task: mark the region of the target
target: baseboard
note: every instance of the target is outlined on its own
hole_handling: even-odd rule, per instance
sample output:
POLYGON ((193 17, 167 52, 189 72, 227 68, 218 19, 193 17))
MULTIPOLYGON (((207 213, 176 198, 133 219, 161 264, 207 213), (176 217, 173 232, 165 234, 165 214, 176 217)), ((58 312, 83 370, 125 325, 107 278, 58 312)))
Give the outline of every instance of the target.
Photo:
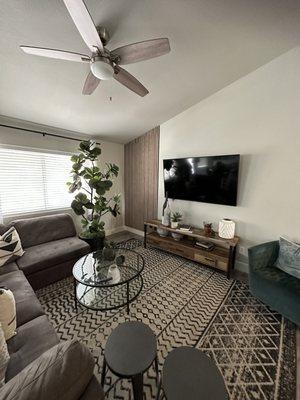
POLYGON ((239 271, 244 272, 248 274, 249 272, 249 267, 247 263, 237 260, 235 262, 235 269, 239 271))
POLYGON ((119 226, 111 229, 105 230, 105 232, 106 236, 107 236, 117 233, 121 232, 127 229, 124 228, 126 227, 122 225, 123 226, 119 226))
POLYGON ((134 228, 129 227, 125 225, 124 228, 126 230, 132 233, 136 234, 140 236, 143 236, 144 234, 144 232, 140 230, 138 230, 134 228))

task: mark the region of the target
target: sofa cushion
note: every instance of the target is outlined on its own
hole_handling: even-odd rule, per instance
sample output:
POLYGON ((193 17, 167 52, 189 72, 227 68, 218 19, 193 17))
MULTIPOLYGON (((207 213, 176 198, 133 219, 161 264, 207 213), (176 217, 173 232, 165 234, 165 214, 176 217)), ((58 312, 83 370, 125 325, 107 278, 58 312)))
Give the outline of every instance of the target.
POLYGON ((32 288, 27 280, 24 275, 22 271, 17 270, 0 276, 0 285, 8 288, 13 292, 16 303, 16 311, 17 327, 35 318, 44 314, 43 310, 32 288))
MULTIPOLYGON (((73 400, 79 399, 93 376, 94 360, 87 347, 77 341, 63 342, 54 347, 43 354, 36 360, 25 368, 21 373, 9 382, 0 390, 0 398, 4 400, 73 400)), ((98 397, 90 397, 95 399, 98 397)))
POLYGON ((5 376, 8 363, 10 358, 9 353, 7 348, 7 344, 5 339, 4 332, 0 322, 0 388, 4 385, 5 381, 5 376))
POLYGON ((6 264, 0 268, 0 276, 6 274, 10 272, 17 271, 19 271, 19 269, 16 263, 14 262, 6 264))
POLYGON ((80 400, 91 400, 95 399, 100 400, 104 400, 105 397, 104 394, 102 387, 95 376, 93 376, 85 390, 83 394, 80 398, 80 400))
POLYGON ((50 348, 56 345, 59 341, 58 337, 53 327, 45 315, 42 315, 17 328, 17 335, 7 341, 8 349, 10 356, 10 361, 6 373, 6 382, 11 379, 21 371, 29 364, 50 348))
POLYGON ((4 332, 5 338, 7 340, 13 337, 16 333, 16 326, 17 328, 16 319, 16 304, 13 292, 7 288, 2 286, 0 289, 0 323, 4 332))
POLYGON ((72 217, 68 214, 56 214, 58 215, 45 216, 25 219, 21 219, 10 222, 8 226, 15 226, 20 236, 23 247, 25 248, 52 241, 74 236, 76 235, 76 231, 72 217))
POLYGON ((17 263, 19 267, 24 273, 26 276, 36 272, 73 259, 77 259, 86 254, 89 250, 89 245, 75 236, 72 237, 54 241, 27 248, 25 254, 19 259, 17 263))
POLYGON ((0 238, 0 268, 6 264, 10 263, 21 257, 24 253, 20 239, 17 231, 15 227, 10 227, 0 238))

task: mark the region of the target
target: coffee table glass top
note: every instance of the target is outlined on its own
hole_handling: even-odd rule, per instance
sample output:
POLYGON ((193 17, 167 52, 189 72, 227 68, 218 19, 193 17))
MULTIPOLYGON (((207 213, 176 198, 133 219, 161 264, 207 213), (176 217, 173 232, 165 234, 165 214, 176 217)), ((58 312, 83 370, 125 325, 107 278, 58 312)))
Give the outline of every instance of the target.
POLYGON ((73 275, 76 281, 86 286, 95 287, 107 287, 121 285, 137 277, 142 271, 144 267, 144 261, 142 256, 138 253, 132 250, 122 249, 107 249, 103 251, 101 250, 87 255, 79 259, 73 267, 73 275))

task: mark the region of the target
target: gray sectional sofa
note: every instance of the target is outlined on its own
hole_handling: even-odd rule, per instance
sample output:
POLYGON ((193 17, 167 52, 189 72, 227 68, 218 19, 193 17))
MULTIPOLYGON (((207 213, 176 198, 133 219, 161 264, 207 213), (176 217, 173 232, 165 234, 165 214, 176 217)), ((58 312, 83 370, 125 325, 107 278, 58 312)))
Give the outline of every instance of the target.
MULTIPOLYGON (((9 226, 15 226, 19 234, 26 253, 17 260, 0 268, 0 285, 8 288, 13 292, 16 304, 17 334, 7 341, 10 359, 6 373, 6 383, 0 390, 0 399, 27 399, 26 395, 20 397, 15 391, 16 385, 22 386, 22 381, 27 382, 23 386, 28 389, 28 375, 36 375, 35 367, 39 373, 42 367, 33 363, 49 364, 46 369, 51 372, 52 364, 57 366, 57 361, 53 361, 54 356, 70 353, 70 348, 77 347, 71 344, 66 351, 67 342, 59 343, 59 338, 44 312, 42 307, 33 290, 63 278, 71 274, 72 267, 77 259, 90 251, 86 243, 77 238, 74 224, 72 218, 68 214, 18 220, 10 223, 9 226)), ((72 392, 77 394, 77 399, 103 399, 103 393, 100 385, 94 376, 86 374, 86 382, 82 381, 79 389, 72 392), (84 388, 83 393, 79 392, 84 388)), ((75 372, 70 376, 76 376, 76 372, 80 366, 74 366, 74 357, 64 356, 65 380, 71 371, 75 372)), ((88 360, 82 345, 77 343, 78 348, 72 350, 83 354, 81 361, 82 365, 93 362, 92 356, 88 353, 92 361, 88 360)), ((45 399, 58 398, 56 388, 52 387, 53 397, 45 395, 45 399)), ((41 380, 43 385, 52 384, 52 379, 41 380)), ((8 229, 4 226, 0 226, 0 234, 8 229)), ((32 393, 28 398, 35 398, 32 393)), ((50 394, 52 388, 47 388, 50 394)), ((62 397, 71 399, 72 397, 62 397)), ((85 376, 84 372, 80 375, 85 376)))

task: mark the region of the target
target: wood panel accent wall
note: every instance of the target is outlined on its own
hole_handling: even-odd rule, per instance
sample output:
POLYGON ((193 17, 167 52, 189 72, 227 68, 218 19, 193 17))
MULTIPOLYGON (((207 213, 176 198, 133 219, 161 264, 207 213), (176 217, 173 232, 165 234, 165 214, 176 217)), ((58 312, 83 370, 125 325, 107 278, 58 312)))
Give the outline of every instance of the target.
POLYGON ((159 142, 160 128, 156 127, 136 139, 125 145, 124 171, 125 179, 125 225, 139 230, 143 230, 144 220, 157 218, 158 194, 158 181, 159 159, 159 142))

